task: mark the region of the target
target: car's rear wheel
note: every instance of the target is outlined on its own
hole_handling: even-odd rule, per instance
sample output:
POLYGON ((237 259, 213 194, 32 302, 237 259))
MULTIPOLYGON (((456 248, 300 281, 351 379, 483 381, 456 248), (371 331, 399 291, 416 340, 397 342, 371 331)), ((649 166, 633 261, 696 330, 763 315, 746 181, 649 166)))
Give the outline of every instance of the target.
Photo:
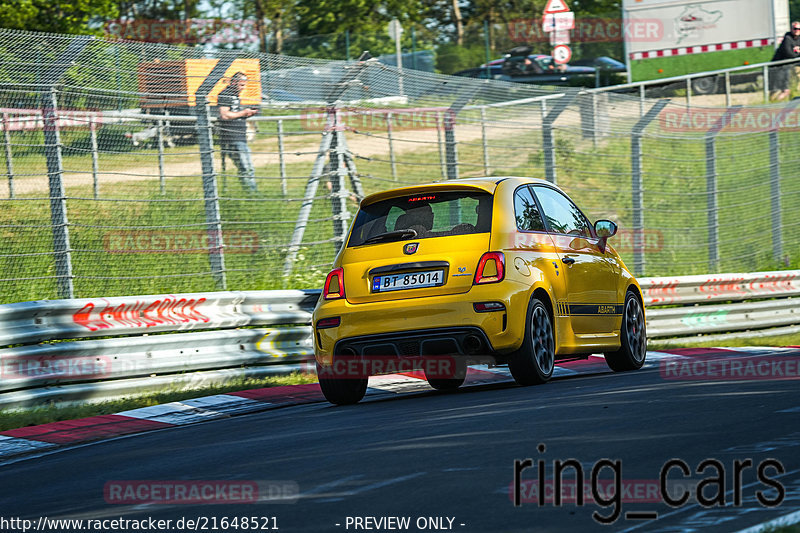
POLYGON ((438 390, 454 390, 459 388, 465 381, 467 369, 465 361, 459 357, 452 357, 455 367, 450 371, 447 369, 443 370, 441 365, 432 365, 424 367, 426 379, 431 387, 438 390), (454 377, 440 377, 448 374, 454 377))
POLYGON ((524 340, 522 346, 509 357, 509 370, 517 383, 524 386, 546 383, 552 375, 554 367, 555 349, 552 320, 545 306, 539 299, 533 298, 529 303, 524 340))
POLYGON ((324 377, 328 372, 323 369, 317 363, 317 373, 320 387, 326 399, 330 402, 337 405, 348 405, 358 403, 365 395, 367 387, 368 378, 364 377, 324 377))
POLYGON ((617 372, 640 369, 645 362, 646 352, 646 330, 643 310, 640 301, 633 292, 629 291, 626 295, 622 323, 620 332, 621 346, 618 351, 605 354, 606 362, 611 369, 617 372))

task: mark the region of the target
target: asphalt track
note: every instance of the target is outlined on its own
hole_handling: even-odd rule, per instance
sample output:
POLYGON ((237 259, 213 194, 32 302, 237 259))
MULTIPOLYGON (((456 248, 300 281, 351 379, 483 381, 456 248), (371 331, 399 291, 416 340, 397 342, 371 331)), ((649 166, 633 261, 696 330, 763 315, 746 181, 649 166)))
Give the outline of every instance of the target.
MULTIPOLYGON (((574 363, 585 372, 558 376, 545 386, 523 388, 507 382, 472 386, 454 393, 427 391, 369 398, 356 406, 335 407, 322 403, 290 407, 162 430, 74 447, 0 466, 0 518, 30 518, 36 527, 40 518, 173 520, 169 531, 262 531, 303 532, 456 530, 465 532, 558 531, 735 531, 800 511, 800 379, 787 377, 782 361, 797 368, 800 349, 750 350, 744 361, 769 363, 773 374, 722 379, 668 373, 665 366, 671 360, 652 353, 647 368, 617 375, 601 366, 602 360, 574 363), (103 488, 121 480, 215 480, 297 488, 289 501, 262 501, 244 504, 109 504, 103 488), (606 504, 564 502, 558 507, 548 497, 542 506, 527 488, 518 507, 513 504, 514 462, 528 458, 545 461, 545 495, 553 478, 553 462, 574 459, 582 465, 590 484, 592 467, 602 458, 621 461, 617 476, 609 469, 600 472, 600 480, 620 479, 623 487, 621 502, 606 504), (693 472, 684 477, 673 468, 667 489, 691 495, 685 504, 674 508, 652 496, 663 465, 672 458, 683 460, 693 472), (725 472, 724 494, 713 484, 705 489, 706 497, 720 496, 726 504, 704 509, 691 487, 701 480, 722 475, 716 467, 695 472, 705 459, 717 459, 725 472), (740 490, 735 487, 734 463, 749 460, 754 466, 743 469, 740 490), (257 527, 231 527, 232 517, 257 517, 257 527), (592 514, 611 515, 616 509, 620 517, 610 526, 599 525, 592 514), (768 458, 780 463, 780 468, 765 466, 766 483, 757 477, 757 466, 768 458), (180 518, 200 521, 192 528, 174 526, 180 518), (767 508, 756 499, 757 492, 779 506, 767 508), (408 518, 408 522, 385 522, 388 517, 408 518), (635 513, 658 513, 655 520, 635 513)), ((708 354, 687 352, 678 361, 741 359, 743 353, 723 352, 708 354)), ((522 486, 537 485, 537 468, 522 470, 522 486)), ((21 531, 8 521, 1 531, 21 531)), ((566 469, 564 480, 574 479, 574 469, 566 469)))

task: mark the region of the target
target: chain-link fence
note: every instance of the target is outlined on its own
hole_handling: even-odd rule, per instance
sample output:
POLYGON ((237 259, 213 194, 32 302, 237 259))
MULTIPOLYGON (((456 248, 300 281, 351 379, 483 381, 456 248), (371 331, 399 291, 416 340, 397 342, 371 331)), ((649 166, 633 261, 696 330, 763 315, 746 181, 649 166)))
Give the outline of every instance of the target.
POLYGON ((638 275, 669 275, 797 267, 800 255, 800 224, 794 215, 800 195, 800 182, 794 178, 800 155, 800 102, 744 107, 688 107, 680 97, 676 102, 576 89, 557 92, 552 88, 397 70, 376 62, 338 62, 227 52, 211 55, 196 49, 0 30, 0 265, 0 302, 66 297, 97 297, 135 294, 317 287, 323 279, 362 195, 401 185, 485 175, 522 175, 548 178, 569 192, 591 217, 615 219, 623 230, 611 242, 638 275), (260 109, 247 123, 255 184, 235 165, 236 151, 224 143, 226 125, 218 119, 218 97, 236 71, 248 74, 240 105, 260 109))

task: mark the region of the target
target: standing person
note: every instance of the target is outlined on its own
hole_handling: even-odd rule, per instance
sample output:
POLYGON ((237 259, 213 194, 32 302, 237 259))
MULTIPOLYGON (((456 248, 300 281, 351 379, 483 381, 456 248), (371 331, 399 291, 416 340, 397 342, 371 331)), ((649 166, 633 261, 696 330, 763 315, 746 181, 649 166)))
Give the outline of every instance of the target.
MULTIPOLYGON (((800 22, 794 21, 791 25, 791 31, 785 34, 780 46, 776 50, 774 55, 771 61, 776 61, 796 58, 800 57, 800 22)), ((792 69, 791 65, 780 66, 775 74, 775 86, 778 92, 775 98, 779 100, 790 97, 790 76, 792 69)))
POLYGON ((220 140, 223 152, 223 156, 228 155, 232 158, 239 171, 239 176, 242 186, 254 194, 257 190, 254 166, 252 160, 251 151, 247 143, 246 134, 247 130, 246 119, 258 113, 257 109, 249 108, 242 108, 239 95, 246 85, 247 77, 244 72, 237 72, 231 77, 228 87, 219 94, 218 99, 220 122, 220 140))

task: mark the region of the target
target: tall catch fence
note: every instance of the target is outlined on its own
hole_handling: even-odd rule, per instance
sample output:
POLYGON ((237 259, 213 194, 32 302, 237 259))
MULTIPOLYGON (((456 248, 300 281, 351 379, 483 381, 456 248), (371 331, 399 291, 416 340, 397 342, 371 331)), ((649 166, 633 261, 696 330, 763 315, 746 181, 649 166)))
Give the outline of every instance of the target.
POLYGON ((611 242, 636 274, 654 276, 779 269, 799 265, 800 222, 796 216, 800 185, 795 176, 800 158, 800 100, 760 106, 702 107, 698 97, 689 104, 678 95, 656 99, 576 88, 566 89, 462 78, 394 68, 372 61, 324 61, 274 55, 208 51, 155 44, 0 30, 0 302, 234 290, 318 287, 338 250, 361 197, 390 187, 479 176, 525 175, 549 179, 570 193, 592 219, 611 218, 622 230, 611 242), (249 74, 241 102, 260 111, 247 121, 257 190, 247 187, 220 141, 217 96, 236 71, 249 74))

